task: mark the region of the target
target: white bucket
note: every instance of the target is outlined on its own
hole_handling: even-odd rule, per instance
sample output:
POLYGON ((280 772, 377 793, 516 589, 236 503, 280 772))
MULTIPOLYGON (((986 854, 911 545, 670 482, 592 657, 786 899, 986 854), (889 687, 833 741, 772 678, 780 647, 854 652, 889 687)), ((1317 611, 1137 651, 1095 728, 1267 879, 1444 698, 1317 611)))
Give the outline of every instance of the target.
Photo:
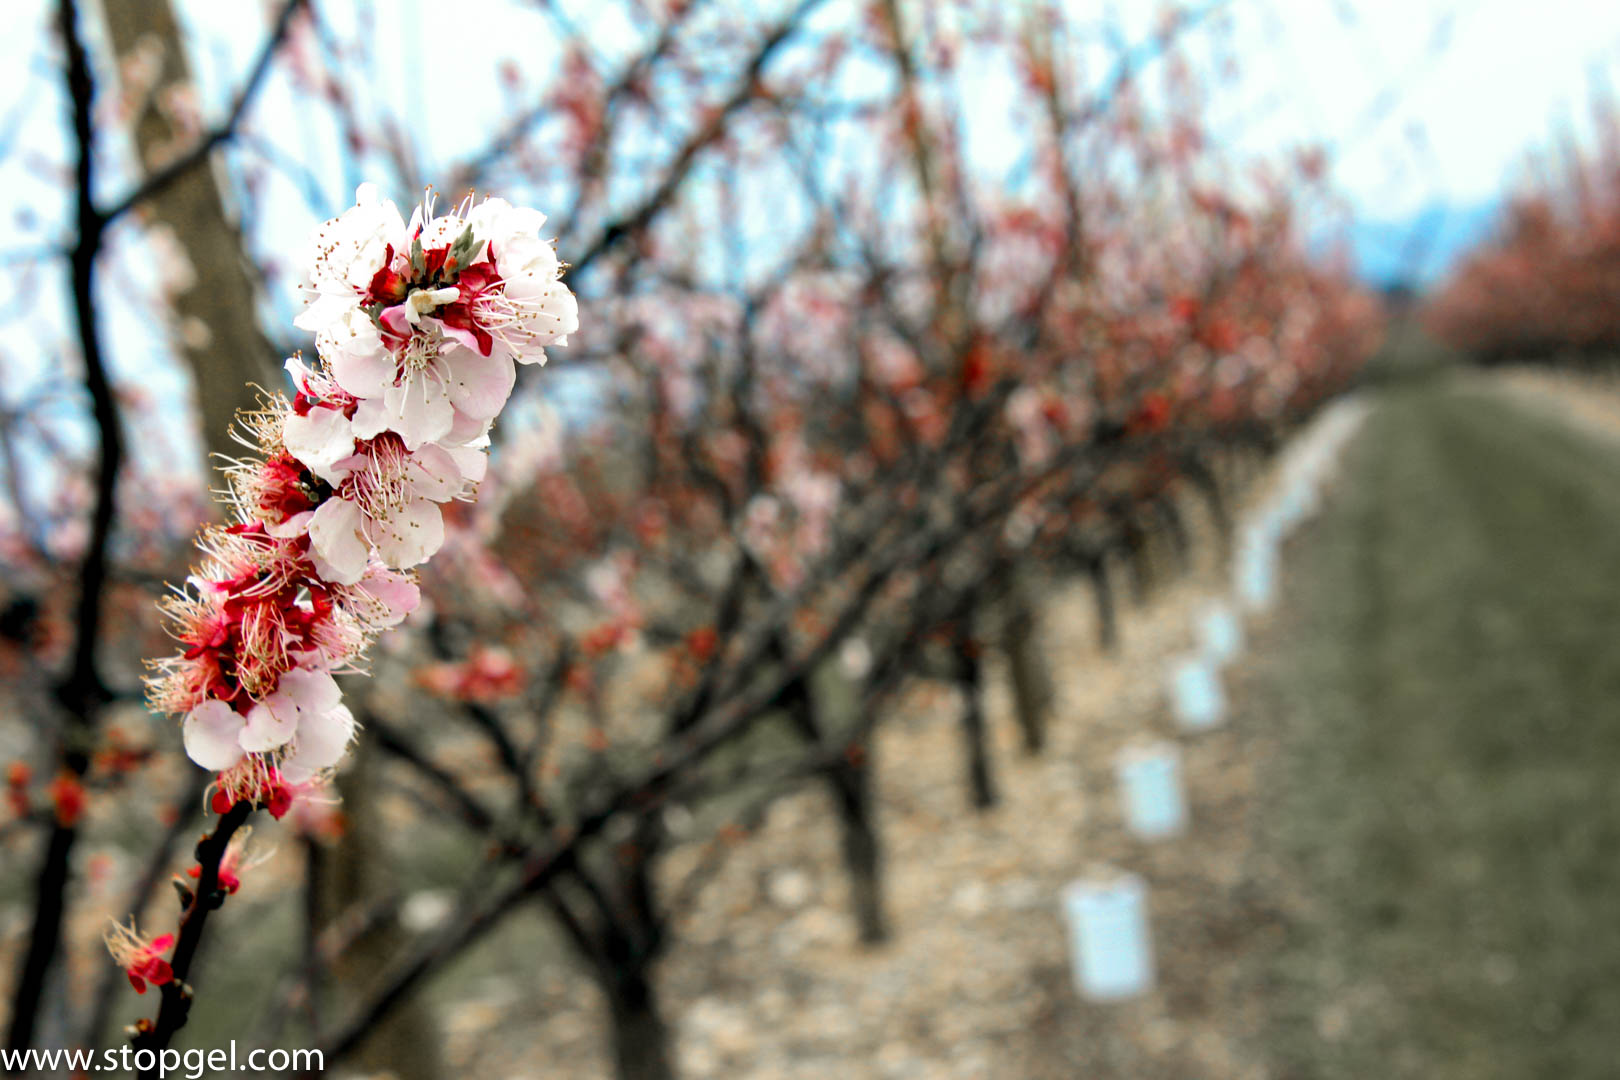
POLYGON ((1126 823, 1133 833, 1145 839, 1159 839, 1179 835, 1185 830, 1187 816, 1182 787, 1180 750, 1174 743, 1163 741, 1126 748, 1116 759, 1116 770, 1126 823))
POLYGON ((1179 725, 1188 730, 1204 730, 1222 725, 1226 716, 1226 700, 1217 669, 1202 657, 1194 657, 1178 662, 1172 670, 1170 681, 1170 696, 1172 709, 1179 725))
POLYGON ((1065 887, 1062 895, 1071 948, 1071 958, 1077 991, 1086 999, 1101 1002, 1118 1001, 1138 996, 1152 989, 1154 979, 1152 955, 1147 916, 1146 886, 1136 875, 1124 874, 1075 880, 1065 887))

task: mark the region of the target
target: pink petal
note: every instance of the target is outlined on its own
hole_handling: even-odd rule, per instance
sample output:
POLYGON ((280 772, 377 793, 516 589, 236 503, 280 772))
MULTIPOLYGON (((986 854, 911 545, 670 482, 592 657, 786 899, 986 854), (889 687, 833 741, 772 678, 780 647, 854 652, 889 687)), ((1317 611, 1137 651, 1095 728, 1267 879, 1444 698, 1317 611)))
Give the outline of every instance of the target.
POLYGON ((440 327, 444 336, 454 341, 463 347, 461 351, 481 352, 477 336, 470 330, 460 327, 455 327, 445 324, 439 320, 434 320, 440 327))
POLYGON ((414 450, 426 443, 438 441, 448 433, 454 421, 454 409, 440 381, 426 371, 397 386, 390 386, 384 395, 384 404, 390 416, 390 427, 401 436, 408 450, 414 450))
POLYGON ((451 429, 443 439, 437 441, 446 446, 471 443, 487 436, 491 423, 491 418, 478 418, 457 410, 451 429))
POLYGON ((397 625, 420 604, 420 588, 402 573, 388 569, 379 563, 373 563, 360 585, 381 607, 381 611, 365 613, 373 626, 384 627, 397 625))
POLYGON ((437 444, 429 443, 418 448, 411 456, 409 471, 417 495, 439 502, 445 502, 457 496, 463 487, 462 475, 455 458, 437 444))
POLYGON ((481 447, 463 446, 454 446, 444 448, 453 460, 464 482, 476 484, 482 482, 486 474, 488 462, 487 454, 481 447))
POLYGON ((378 318, 385 328, 397 337, 406 338, 416 331, 410 323, 405 308, 405 304, 401 303, 386 308, 379 314, 378 318))
POLYGON ((282 539, 294 538, 303 535, 307 532, 309 521, 314 517, 314 511, 304 511, 297 514, 292 515, 280 524, 265 524, 265 530, 271 536, 282 539))

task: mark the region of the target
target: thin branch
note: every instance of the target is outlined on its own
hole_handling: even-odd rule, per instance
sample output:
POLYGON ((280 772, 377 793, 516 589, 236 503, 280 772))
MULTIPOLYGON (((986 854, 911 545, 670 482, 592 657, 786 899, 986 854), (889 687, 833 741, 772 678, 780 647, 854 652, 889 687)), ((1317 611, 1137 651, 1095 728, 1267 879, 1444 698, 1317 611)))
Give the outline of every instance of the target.
POLYGON ((623 240, 644 230, 673 200, 701 152, 723 135, 732 116, 759 96, 759 79, 766 64, 822 0, 803 0, 762 42, 726 100, 678 151, 658 186, 634 211, 608 225, 591 245, 572 261, 568 273, 571 278, 583 274, 596 259, 614 248, 623 240))
MULTIPOLYGON (((142 911, 161 882, 176 847, 192 827, 197 808, 210 781, 209 773, 191 769, 186 787, 176 804, 176 817, 152 851, 139 879, 130 889, 121 910, 135 914, 142 911)), ((118 989, 123 985, 122 973, 111 964, 103 966, 94 995, 92 1012, 81 1035, 80 1044, 86 1046, 101 1045, 118 989)))
MULTIPOLYGON (((193 990, 186 981, 210 913, 223 903, 226 894, 220 889, 220 867, 231 838, 253 812, 255 805, 245 800, 237 803, 221 816, 215 829, 198 843, 196 854, 200 872, 195 891, 180 920, 178 938, 171 963, 174 979, 161 987, 161 1003, 158 1018, 131 1040, 133 1049, 159 1051, 167 1048, 174 1035, 185 1025, 193 1000, 193 990)), ((155 1080, 161 1073, 156 1068, 142 1074, 142 1080, 155 1080)))

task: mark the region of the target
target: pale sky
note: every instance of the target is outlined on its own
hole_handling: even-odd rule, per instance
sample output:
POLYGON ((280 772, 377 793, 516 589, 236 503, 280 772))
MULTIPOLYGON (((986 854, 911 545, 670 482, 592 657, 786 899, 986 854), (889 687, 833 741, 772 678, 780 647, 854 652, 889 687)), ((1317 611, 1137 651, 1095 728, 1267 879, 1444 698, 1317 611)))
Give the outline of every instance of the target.
MULTIPOLYGON (((1215 138, 1261 158, 1313 140, 1333 150, 1333 180, 1364 220, 1403 223, 1426 206, 1468 210, 1490 202, 1523 175, 1530 152, 1550 146, 1560 125, 1588 146, 1593 87, 1620 86, 1620 0, 1227 0, 1225 31, 1214 20, 1185 39, 1189 54, 1209 84, 1210 126, 1215 138), (1221 82, 1218 57, 1237 55, 1239 69, 1221 82)), ((640 51, 651 32, 627 16, 628 0, 372 0, 320 0, 320 9, 342 34, 369 18, 377 55, 376 70, 348 69, 348 88, 364 102, 377 102, 420 135, 425 175, 487 143, 490 133, 547 82, 559 56, 547 7, 584 26, 608 61, 640 51), (504 60, 525 72, 528 92, 502 89, 495 74, 504 60)), ((33 315, 27 343, 0 343, 6 374, 0 405, 31 401, 54 380, 63 389, 37 406, 75 414, 82 406, 59 358, 71 354, 61 265, 50 248, 67 233, 65 118, 50 0, 10 0, 0 97, 0 180, 8 194, 0 225, 0 251, 9 261, 0 303, 33 315)), ((251 114, 252 129, 311 168, 309 191, 285 183, 261 204, 270 228, 259 236, 263 258, 286 257, 300 247, 311 224, 345 206, 356 181, 330 128, 305 123, 284 71, 277 68, 251 114)), ((261 44, 271 0, 173 0, 191 32, 193 65, 208 116, 217 117, 261 44)), ((145 317, 141 280, 120 278, 117 252, 103 285, 124 302, 108 305, 116 371, 154 381, 167 348, 145 317)), ((1146 39, 1165 6, 1158 0, 1066 0, 1083 23, 1113 24, 1130 43, 1146 39)), ((127 187, 128 149, 110 142, 103 197, 127 187)), ((828 0, 817 19, 847 21, 865 0, 828 0)), ((749 0, 708 0, 714 6, 752 12, 749 0)), ((539 194, 537 205, 562 205, 565 193, 539 194)), ((182 437, 168 452, 183 461, 192 453, 182 437)), ((277 309, 271 321, 290 327, 291 311, 277 309)), ((981 104, 993 109, 993 86, 981 104)), ((760 5, 780 11, 786 0, 760 5)))
POLYGON ((1407 216, 1426 203, 1474 204, 1491 199, 1521 175, 1527 151, 1546 145, 1557 124, 1571 124, 1586 142, 1594 77, 1614 79, 1620 59, 1620 3, 1592 0, 1232 0, 1231 9, 1251 50, 1246 88, 1275 101, 1269 117, 1250 137, 1257 146, 1318 133, 1336 148, 1334 178, 1362 213, 1385 220, 1407 216))

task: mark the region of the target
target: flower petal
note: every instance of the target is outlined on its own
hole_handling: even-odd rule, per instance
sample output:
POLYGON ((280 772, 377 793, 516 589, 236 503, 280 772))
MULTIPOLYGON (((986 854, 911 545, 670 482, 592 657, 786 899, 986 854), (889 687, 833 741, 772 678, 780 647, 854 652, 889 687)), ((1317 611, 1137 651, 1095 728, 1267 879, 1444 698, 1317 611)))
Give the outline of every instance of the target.
POLYGON ((395 378, 397 367, 394 358, 388 351, 376 327, 362 310, 349 309, 340 320, 327 325, 318 339, 319 354, 327 361, 332 377, 344 391, 358 398, 378 397, 395 378))
POLYGON ((242 748, 252 752, 265 752, 286 744, 295 735, 299 721, 299 711, 295 702, 284 693, 278 691, 269 695, 252 708, 247 715, 246 726, 241 730, 240 741, 242 748))
POLYGON ((424 372, 407 379, 398 386, 390 385, 384 393, 384 404, 390 419, 390 427, 401 436, 408 450, 414 450, 425 443, 438 441, 448 433, 454 421, 454 409, 442 383, 429 372, 424 372))
POLYGON ((445 452, 453 459, 464 483, 480 484, 487 473, 488 458, 484 448, 471 446, 454 446, 445 448, 445 452))
POLYGON ((294 667, 281 676, 277 693, 285 695, 292 700, 302 714, 323 713, 339 705, 342 699, 342 693, 335 680, 327 671, 294 667))
POLYGON ((309 523, 313 516, 315 511, 303 511, 289 517, 279 524, 265 523, 265 530, 268 535, 281 539, 288 539, 302 536, 307 532, 309 523))
POLYGON ((239 739, 245 724, 245 719, 222 701, 211 699, 194 708, 184 720, 182 730, 184 747, 188 756, 201 767, 217 772, 231 768, 243 757, 244 751, 239 739))
POLYGON ((380 563, 373 562, 357 588, 366 594, 367 599, 353 605, 354 613, 370 626, 377 628, 391 627, 398 624, 419 605, 421 598, 419 587, 405 574, 387 568, 380 563))
POLYGON ((356 724, 349 709, 340 704, 319 714, 305 715, 302 719, 290 753, 281 760, 279 768, 284 779, 291 784, 305 783, 322 771, 333 767, 341 761, 354 735, 356 724))
POLYGON ((442 361, 448 370, 448 393, 451 402, 459 412, 481 419, 495 417, 506 404, 515 383, 515 368, 510 359, 497 355, 483 356, 473 349, 459 349, 444 356, 442 361))
POLYGON ((295 413, 287 415, 283 424, 283 440, 289 453, 328 483, 335 485, 341 482, 342 474, 334 470, 334 463, 354 454, 354 436, 351 424, 340 410, 314 406, 302 417, 295 413))
POLYGON ((322 503, 309 523, 309 534, 314 552, 319 555, 334 576, 328 576, 323 569, 322 576, 335 584, 354 584, 360 580, 369 561, 369 547, 363 533, 363 518, 360 510, 353 502, 334 496, 322 503))
POLYGON ((389 429, 391 418, 381 398, 367 398, 359 401, 351 422, 354 435, 360 439, 370 439, 389 429))
POLYGON ((430 443, 420 447, 411 455, 408 472, 417 495, 439 502, 444 502, 456 497, 464 487, 461 471, 455 458, 438 444, 430 443))
POLYGON ((442 517, 438 505, 426 499, 416 499, 397 511, 387 519, 379 519, 374 523, 373 538, 378 552, 384 563, 395 569, 407 569, 426 561, 443 545, 444 533, 442 517))
POLYGON ((493 419, 473 417, 458 410, 450 432, 442 439, 436 440, 440 445, 447 446, 475 443, 482 439, 486 439, 493 419))

